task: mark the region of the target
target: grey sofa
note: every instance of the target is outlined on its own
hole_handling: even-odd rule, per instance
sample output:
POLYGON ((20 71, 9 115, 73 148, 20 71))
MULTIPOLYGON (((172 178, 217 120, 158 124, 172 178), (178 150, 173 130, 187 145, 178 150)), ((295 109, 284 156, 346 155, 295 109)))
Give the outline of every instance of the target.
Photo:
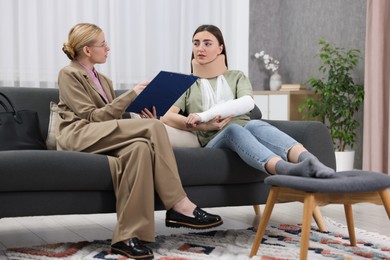
MULTIPOLYGON (((13 151, 0 151, 0 218, 8 217, 42 215, 108 213, 115 212, 115 200, 108 163, 106 157, 102 155, 75 152, 48 150, 15 150, 13 151)), ((201 207, 216 207, 264 204, 267 198, 269 187, 264 184, 264 179, 267 175, 245 164, 235 153, 228 150, 220 149, 188 148, 175 148, 174 152, 184 188, 190 198, 201 207)), ((335 169, 335 161, 332 143, 328 131, 324 125, 318 122, 296 121, 269 121, 302 143, 324 163, 335 169)), ((50 110, 49 105, 50 101, 58 102, 58 89, 9 87, 0 87, 0 91, 10 97, 17 109, 30 109, 38 112, 43 136, 47 136, 50 110)), ((156 211, 164 208, 156 195, 156 211)), ((251 115, 254 119, 259 116, 259 110, 251 115)))

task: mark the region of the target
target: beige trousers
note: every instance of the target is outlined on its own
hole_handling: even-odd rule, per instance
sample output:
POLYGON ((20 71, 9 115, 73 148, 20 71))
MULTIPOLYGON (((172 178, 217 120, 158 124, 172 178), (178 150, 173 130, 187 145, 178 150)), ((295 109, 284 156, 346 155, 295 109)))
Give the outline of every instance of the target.
POLYGON ((112 240, 112 244, 134 237, 151 242, 155 241, 154 212, 154 196, 156 191, 166 208, 169 209, 186 196, 179 177, 176 161, 164 126, 160 121, 152 119, 126 119, 124 120, 113 120, 112 122, 118 124, 117 130, 86 149, 86 152, 100 153, 109 155, 108 157, 112 178, 117 200, 116 206, 117 212, 117 223, 112 240))

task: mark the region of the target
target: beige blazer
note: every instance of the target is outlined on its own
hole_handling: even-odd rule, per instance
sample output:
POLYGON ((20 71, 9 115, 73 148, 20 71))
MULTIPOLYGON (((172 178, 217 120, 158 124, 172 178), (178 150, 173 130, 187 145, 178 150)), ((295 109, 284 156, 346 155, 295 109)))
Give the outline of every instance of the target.
POLYGON ((59 87, 59 106, 60 124, 56 135, 57 139, 57 150, 67 150, 82 151, 99 140, 113 132, 118 127, 116 119, 120 119, 128 106, 137 96, 133 90, 129 90, 116 98, 112 85, 112 81, 105 76, 99 73, 98 76, 102 86, 108 97, 109 103, 106 103, 98 91, 93 80, 85 69, 77 62, 72 61, 69 65, 63 68, 59 73, 58 81, 59 87))

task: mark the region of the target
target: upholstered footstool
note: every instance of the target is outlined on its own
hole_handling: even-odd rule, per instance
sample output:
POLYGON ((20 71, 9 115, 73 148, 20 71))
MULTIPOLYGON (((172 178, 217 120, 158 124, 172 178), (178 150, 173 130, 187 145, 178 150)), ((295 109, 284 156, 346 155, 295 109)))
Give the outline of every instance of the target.
POLYGON ((304 203, 303 211, 300 250, 300 259, 307 259, 309 243, 311 223, 313 212, 316 207, 331 204, 343 204, 345 212, 350 242, 351 246, 356 246, 356 241, 352 208, 352 204, 366 202, 384 205, 388 216, 390 220, 390 194, 388 189, 390 186, 390 176, 382 173, 369 172, 365 171, 345 171, 336 173, 335 177, 326 179, 302 177, 279 175, 270 176, 265 179, 265 183, 271 186, 270 192, 266 204, 265 209, 261 218, 255 239, 250 253, 250 257, 256 255, 273 209, 275 203, 280 202, 288 202, 299 201, 304 203))

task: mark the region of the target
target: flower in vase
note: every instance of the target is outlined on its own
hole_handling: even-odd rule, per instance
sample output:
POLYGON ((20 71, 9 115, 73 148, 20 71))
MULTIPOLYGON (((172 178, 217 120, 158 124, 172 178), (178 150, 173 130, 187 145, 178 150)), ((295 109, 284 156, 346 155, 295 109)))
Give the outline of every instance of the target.
POLYGON ((258 59, 262 58, 264 62, 265 66, 265 67, 267 70, 271 70, 273 72, 277 71, 279 67, 279 61, 270 56, 269 54, 265 54, 265 52, 263 51, 259 52, 254 54, 254 55, 256 59, 258 59))

